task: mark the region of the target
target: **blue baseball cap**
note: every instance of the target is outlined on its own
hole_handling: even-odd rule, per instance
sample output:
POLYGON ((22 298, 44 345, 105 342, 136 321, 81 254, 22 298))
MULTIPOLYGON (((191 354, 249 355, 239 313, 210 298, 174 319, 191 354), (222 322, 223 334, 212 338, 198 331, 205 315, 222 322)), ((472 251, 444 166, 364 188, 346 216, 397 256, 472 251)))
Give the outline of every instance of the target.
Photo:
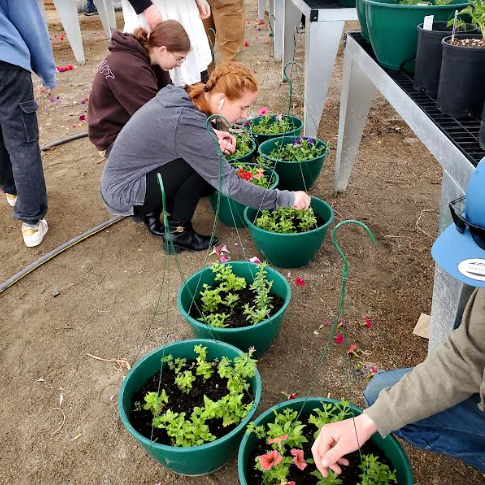
MULTIPOLYGON (((473 287, 485 287, 485 251, 474 240, 468 226, 461 233, 453 222, 436 240, 432 248, 432 255, 437 264, 445 271, 455 278, 473 287)), ((461 218, 474 226, 485 229, 485 157, 478 165, 469 182, 464 201, 464 211, 461 218)))

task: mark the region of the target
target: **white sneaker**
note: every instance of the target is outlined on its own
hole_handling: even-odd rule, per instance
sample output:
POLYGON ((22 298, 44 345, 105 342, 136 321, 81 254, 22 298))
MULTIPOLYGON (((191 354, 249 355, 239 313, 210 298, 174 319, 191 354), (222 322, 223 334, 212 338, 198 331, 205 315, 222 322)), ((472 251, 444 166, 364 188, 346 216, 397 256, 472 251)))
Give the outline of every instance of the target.
POLYGON ((17 196, 12 194, 6 193, 5 192, 6 199, 8 204, 12 207, 14 207, 16 204, 17 200, 17 196))
POLYGON ((27 247, 35 247, 41 244, 45 236, 48 231, 48 225, 45 219, 41 219, 38 223, 33 225, 23 222, 22 227, 22 233, 24 241, 27 247))

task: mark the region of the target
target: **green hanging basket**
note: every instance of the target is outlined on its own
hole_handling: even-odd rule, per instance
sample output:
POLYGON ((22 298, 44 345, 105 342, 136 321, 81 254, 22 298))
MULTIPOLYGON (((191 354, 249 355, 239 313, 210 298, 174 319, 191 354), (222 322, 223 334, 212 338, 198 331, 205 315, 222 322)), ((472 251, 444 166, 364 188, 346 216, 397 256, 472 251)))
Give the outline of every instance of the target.
POLYGON ((325 146, 325 152, 318 157, 312 159, 301 161, 283 161, 272 158, 268 155, 276 148, 277 143, 284 145, 290 144, 294 142, 295 136, 283 136, 285 137, 274 138, 265 142, 260 145, 258 150, 260 154, 265 160, 267 165, 274 168, 279 177, 279 188, 282 190, 290 190, 294 191, 303 190, 308 190, 313 186, 319 175, 323 167, 325 160, 329 154, 329 149, 326 143, 316 138, 310 137, 300 137, 304 139, 312 139, 318 147, 325 146))
MULTIPOLYGON (((231 344, 245 351, 252 347, 256 348, 256 356, 260 356, 265 353, 279 332, 284 314, 288 307, 291 297, 291 289, 285 277, 271 267, 266 267, 268 280, 273 282, 270 294, 274 294, 284 299, 284 304, 276 314, 260 323, 239 328, 217 328, 211 327, 195 319, 189 315, 189 310, 193 297, 198 295, 203 288, 203 284, 214 285, 214 273, 208 268, 200 270, 187 279, 181 286, 177 296, 177 305, 182 315, 189 324, 195 336, 202 338, 214 338, 231 344)), ((253 276, 257 270, 256 264, 243 261, 231 261, 230 264, 235 275, 243 277, 249 282, 253 282, 253 276)))
POLYGON ((444 21, 453 18, 455 10, 461 10, 469 4, 460 0, 453 0, 449 5, 403 5, 394 0, 363 0, 366 10, 367 25, 372 46, 378 61, 382 66, 391 70, 397 70, 404 69, 410 72, 414 72, 414 61, 417 50, 417 26, 422 23, 425 16, 434 15, 434 21, 444 21))
MULTIPOLYGON (((259 145, 268 140, 271 139, 283 136, 290 136, 295 137, 300 135, 303 128, 303 122, 299 117, 283 115, 283 119, 288 119, 292 128, 288 131, 284 133, 274 134, 258 134, 253 132, 252 129, 253 126, 258 124, 259 122, 264 116, 257 116, 250 120, 249 128, 252 134, 258 145, 259 145)), ((276 120, 276 115, 272 115, 270 119, 276 120)))
MULTIPOLYGON (((414 481, 410 464, 406 454, 398 442, 394 437, 389 436, 384 439, 377 432, 371 439, 389 461, 396 472, 399 485, 414 485, 414 481)), ((308 416, 312 412, 314 408, 321 407, 321 403, 339 403, 339 401, 327 398, 310 397, 308 398, 300 398, 283 402, 278 404, 267 410, 253 421, 255 426, 267 424, 274 421, 274 411, 281 412, 285 409, 290 409, 300 411, 302 408, 302 416, 308 416)), ((239 448, 238 459, 238 473, 240 485, 255 485, 252 483, 248 483, 247 478, 249 469, 255 465, 250 459, 257 442, 256 434, 252 433, 249 435, 245 434, 239 448)), ((350 406, 356 416, 362 413, 362 410, 354 406, 350 406)))
MULTIPOLYGON (((221 193, 218 217, 226 226, 241 228, 246 226, 243 215, 246 206, 230 198, 221 193)), ((270 168, 265 168, 265 174, 270 182, 269 189, 274 189, 278 186, 279 180, 278 174, 270 168)), ((209 197, 209 201, 214 212, 217 211, 218 192, 214 192, 209 197)), ((244 164, 257 167, 260 165, 253 163, 246 163, 244 164)), ((242 162, 236 163, 231 162, 231 165, 236 166, 242 162)))
POLYGON ((251 137, 250 141, 251 147, 251 151, 244 155, 239 157, 229 158, 228 159, 226 155, 226 159, 230 164, 239 163, 248 163, 252 162, 255 153, 257 149, 256 142, 251 137))
POLYGON ((210 474, 225 465, 236 453, 246 426, 254 414, 259 404, 262 386, 258 370, 251 380, 251 391, 254 400, 254 404, 250 412, 238 426, 226 435, 209 443, 192 447, 174 447, 160 444, 151 441, 136 431, 130 423, 130 416, 132 405, 132 396, 139 391, 149 378, 161 369, 161 360, 164 355, 171 354, 175 357, 191 359, 195 360, 197 356, 194 351, 194 346, 200 344, 207 347, 207 356, 209 360, 219 359, 225 356, 232 359, 240 355, 241 351, 233 346, 225 343, 212 340, 195 339, 176 342, 157 349, 148 354, 138 361, 123 380, 118 398, 118 408, 122 423, 128 431, 150 456, 163 466, 179 474, 193 476, 210 474))
POLYGON ((356 0, 356 7, 358 18, 361 28, 361 30, 362 34, 367 42, 370 42, 370 39, 367 25, 366 12, 366 7, 363 1, 364 0, 356 0))
POLYGON ((327 203, 315 197, 311 197, 311 206, 316 214, 326 221, 324 225, 310 231, 296 234, 282 234, 265 230, 258 227, 253 223, 258 213, 256 209, 247 208, 244 213, 244 217, 251 237, 258 250, 269 263, 277 267, 286 268, 300 267, 309 264, 323 244, 328 230, 334 218, 334 213, 332 207, 327 203))

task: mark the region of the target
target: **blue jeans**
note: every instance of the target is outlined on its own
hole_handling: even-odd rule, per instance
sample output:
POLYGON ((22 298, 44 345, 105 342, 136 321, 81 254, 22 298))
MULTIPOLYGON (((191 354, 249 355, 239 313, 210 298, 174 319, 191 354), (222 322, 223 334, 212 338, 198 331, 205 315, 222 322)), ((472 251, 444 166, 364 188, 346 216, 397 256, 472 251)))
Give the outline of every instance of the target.
MULTIPOLYGON (((478 469, 481 473, 485 473, 485 412, 478 410, 479 395, 475 394, 468 399, 448 409, 414 423, 405 426, 399 430, 394 432, 395 435, 422 449, 455 457, 478 469)), ((408 368, 387 372, 380 372, 374 376, 364 392, 364 396, 368 406, 372 405, 376 400, 381 390, 397 383, 406 373, 410 372, 413 368, 408 368)))

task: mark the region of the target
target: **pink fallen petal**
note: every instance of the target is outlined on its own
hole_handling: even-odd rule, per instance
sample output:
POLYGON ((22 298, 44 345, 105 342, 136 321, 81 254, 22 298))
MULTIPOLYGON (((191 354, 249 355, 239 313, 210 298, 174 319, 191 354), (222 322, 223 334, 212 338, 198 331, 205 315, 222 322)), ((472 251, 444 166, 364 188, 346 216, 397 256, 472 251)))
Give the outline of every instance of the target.
POLYGON ((372 329, 373 327, 373 325, 369 318, 367 316, 364 318, 364 322, 363 326, 364 324, 368 329, 372 329))
POLYGON ((229 261, 229 259, 227 257, 223 256, 221 256, 220 259, 221 262, 224 263, 229 261))
POLYGON ((257 264, 261 263, 262 262, 258 259, 260 258, 255 257, 251 257, 253 258, 250 258, 250 262, 257 264))
POLYGON ((295 284, 298 286, 304 286, 306 284, 305 280, 301 279, 303 278, 297 277, 295 281, 295 284))
POLYGON ((336 344, 341 345, 343 342, 343 334, 341 333, 339 334, 335 337, 335 340, 336 344))
POLYGON ((258 111, 258 115, 261 116, 263 116, 267 114, 269 111, 267 107, 263 107, 258 111))
POLYGON ((354 353, 357 349, 357 345, 356 343, 352 343, 348 349, 347 350, 347 354, 349 354, 354 353))
POLYGON ((292 277, 291 276, 291 272, 288 272, 287 275, 288 278, 292 277))
POLYGON ((294 456, 293 461, 298 468, 303 471, 307 466, 307 464, 304 458, 304 454, 303 450, 293 448, 291 451, 291 455, 294 456))
POLYGON ((210 255, 214 255, 214 254, 219 256, 220 254, 220 252, 218 248, 216 247, 218 246, 214 246, 211 253, 210 254, 210 255))
POLYGON ((274 450, 265 455, 262 455, 258 457, 261 467, 266 471, 270 470, 273 466, 276 466, 281 462, 282 458, 281 454, 278 451, 274 450))
POLYGON ((224 245, 220 250, 221 253, 225 252, 227 253, 229 252, 226 245, 224 245))
POLYGON ((324 322, 323 325, 323 327, 327 327, 330 326, 330 322, 324 322))
POLYGON ((246 48, 247 47, 249 46, 249 42, 246 40, 244 44, 246 48))
POLYGON ((278 443, 279 444, 284 441, 288 438, 288 434, 282 436, 281 437, 275 438, 268 440, 268 444, 278 443))

